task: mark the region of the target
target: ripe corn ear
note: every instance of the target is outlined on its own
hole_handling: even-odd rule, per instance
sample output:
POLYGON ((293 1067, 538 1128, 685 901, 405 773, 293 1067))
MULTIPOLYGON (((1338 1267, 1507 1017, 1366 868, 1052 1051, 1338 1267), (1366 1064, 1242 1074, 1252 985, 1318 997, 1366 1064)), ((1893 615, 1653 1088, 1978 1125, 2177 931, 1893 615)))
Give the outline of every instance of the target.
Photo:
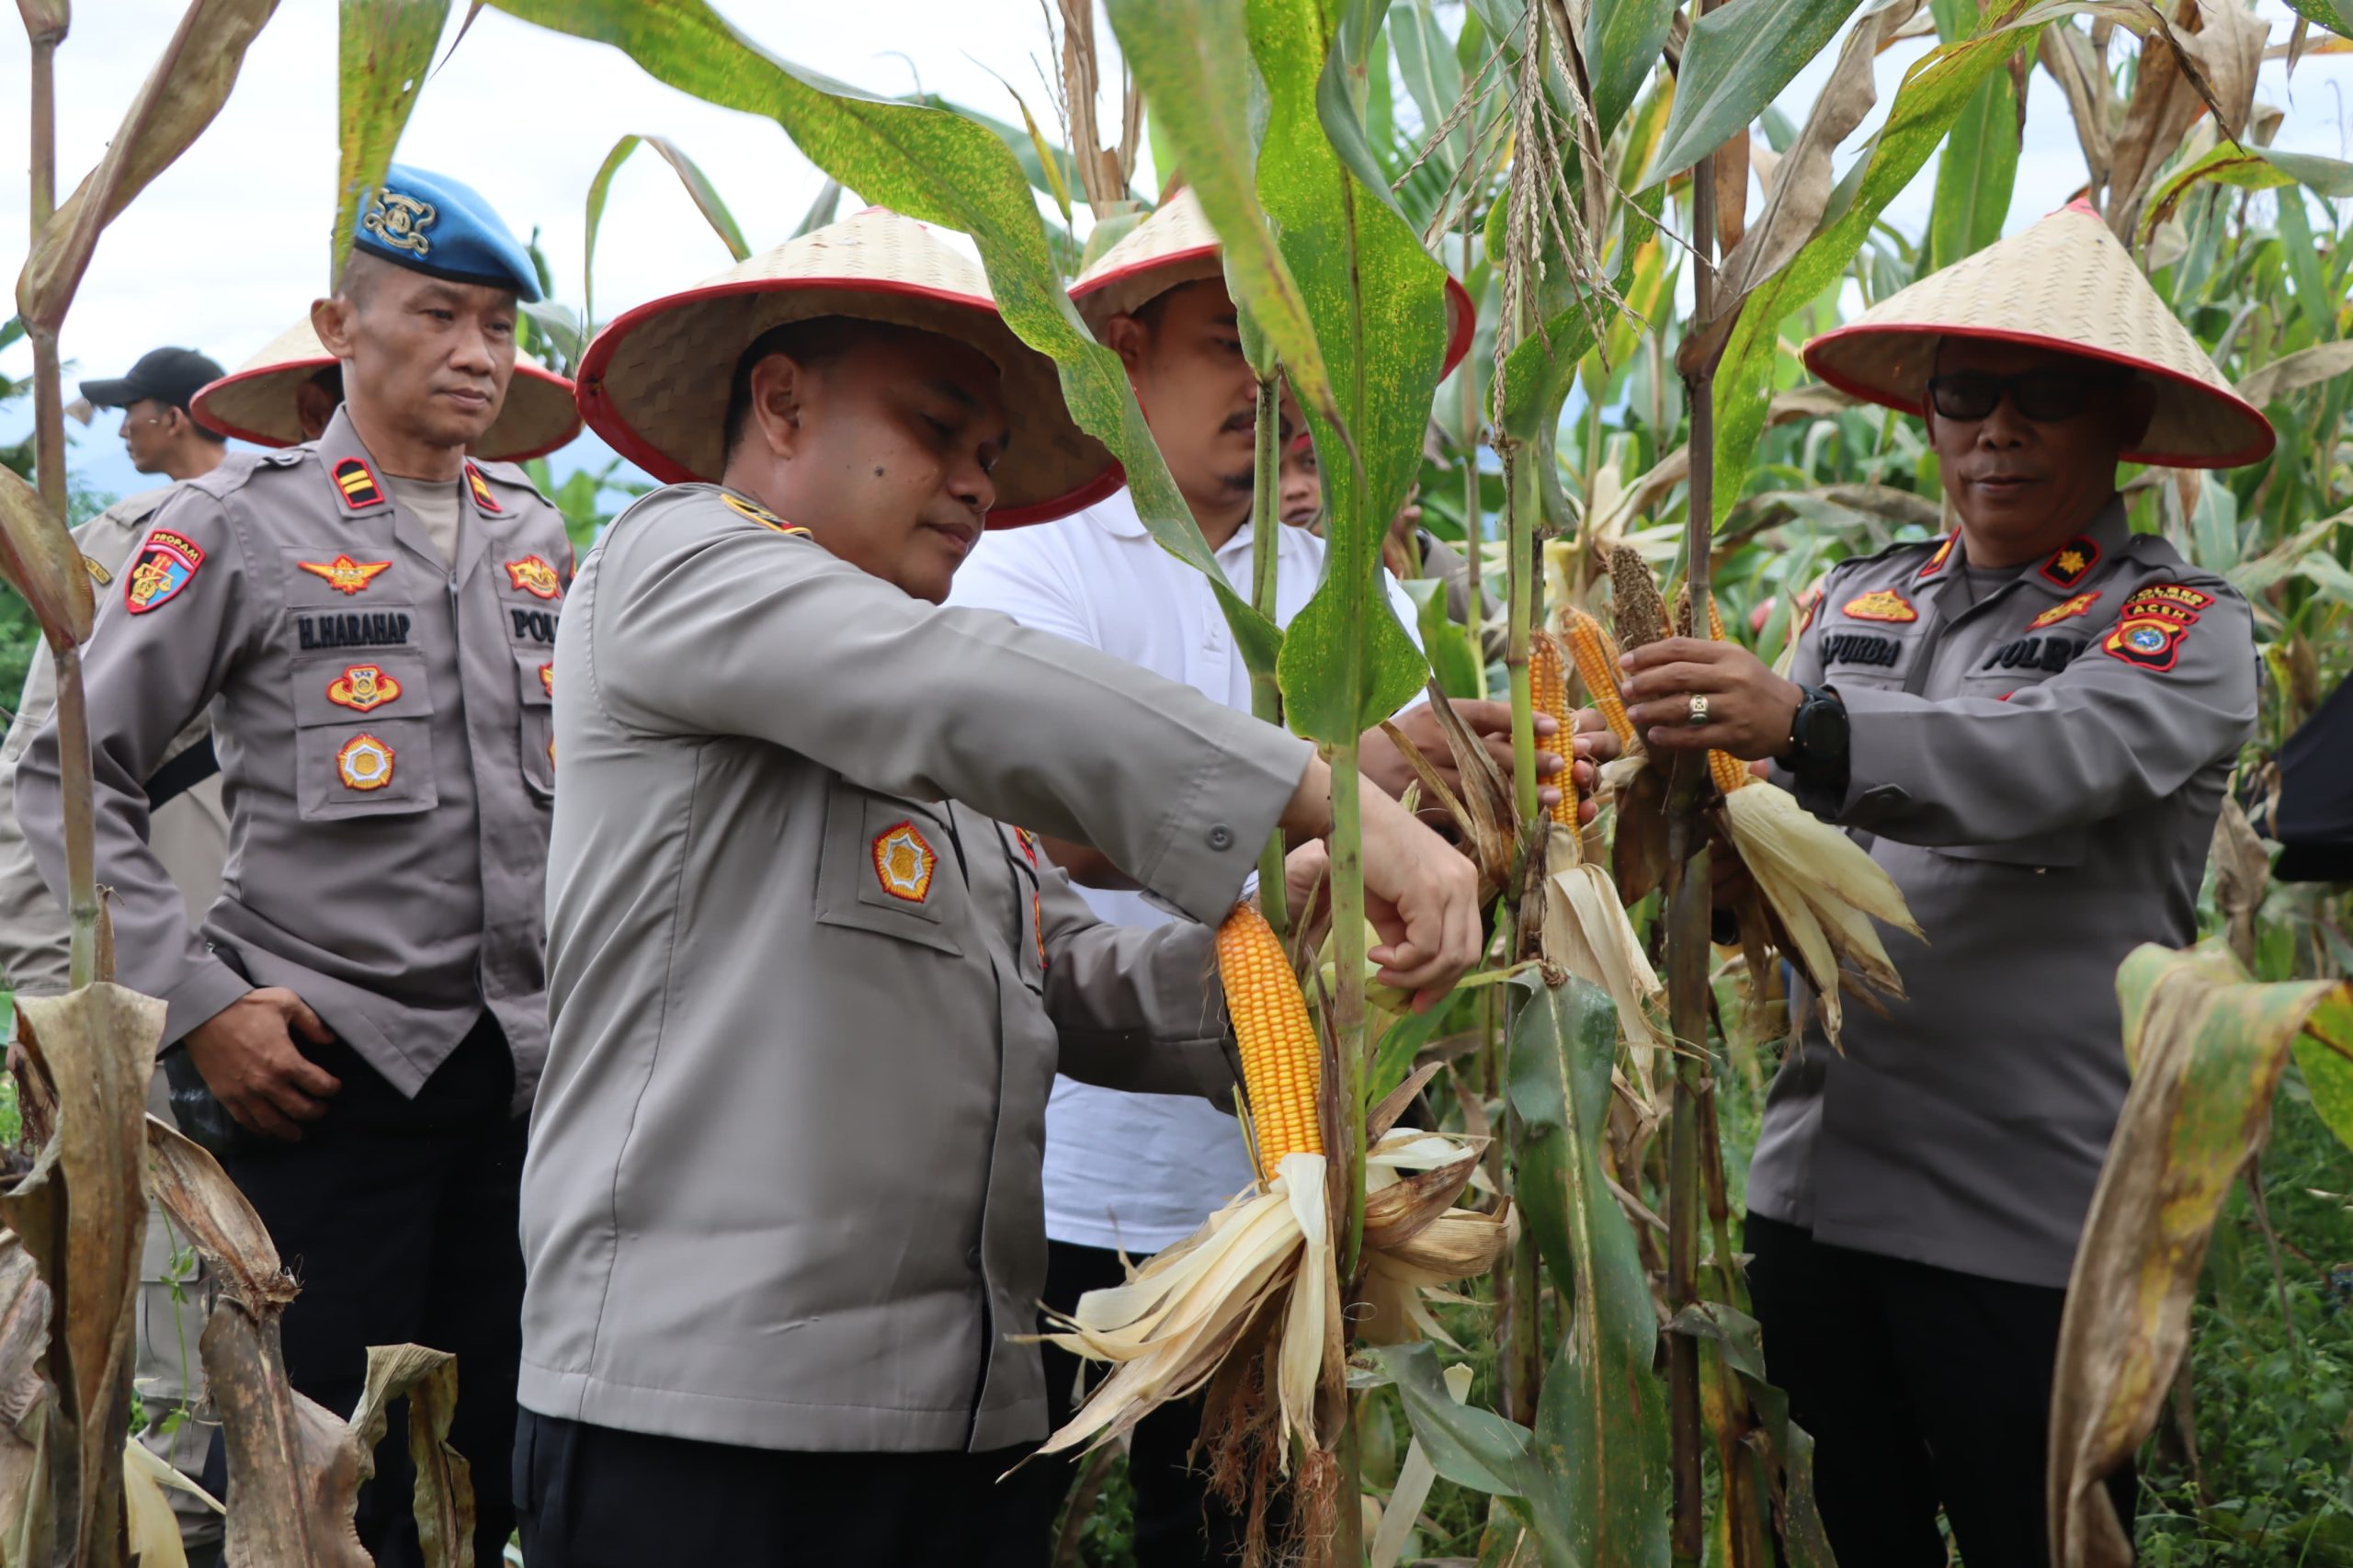
POLYGON ((1255 906, 1238 903, 1219 928, 1215 943, 1221 979, 1242 1062, 1245 1096, 1255 1131, 1259 1175, 1270 1180, 1286 1155, 1296 1153, 1323 1153, 1319 1111, 1321 1051, 1296 975, 1279 939, 1255 906))
POLYGON ((1636 734, 1620 691, 1622 676, 1615 642, 1594 616, 1582 609, 1574 609, 1567 616, 1567 649, 1593 703, 1623 747, 1631 747, 1636 734))
MULTIPOLYGON (((1557 742, 1564 746, 1574 731, 1574 716, 1567 699, 1566 664, 1560 641, 1547 631, 1536 631, 1530 632, 1529 668, 1534 711, 1553 718, 1560 727, 1557 742)), ((1556 778, 1562 797, 1545 811, 1552 821, 1575 827, 1577 807, 1572 769, 1564 769, 1556 778)))

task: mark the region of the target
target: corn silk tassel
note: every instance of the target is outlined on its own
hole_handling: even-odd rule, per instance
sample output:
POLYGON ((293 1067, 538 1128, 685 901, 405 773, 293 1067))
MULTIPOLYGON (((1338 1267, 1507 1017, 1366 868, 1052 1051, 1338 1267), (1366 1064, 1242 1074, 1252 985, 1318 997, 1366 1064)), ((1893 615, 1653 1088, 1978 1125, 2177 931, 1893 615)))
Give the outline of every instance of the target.
MULTIPOLYGON (((1508 1203, 1489 1214, 1454 1208, 1454 1200, 1479 1176, 1482 1142, 1394 1126, 1436 1068, 1420 1070, 1369 1113, 1362 1271, 1348 1293, 1337 1278, 1318 1116, 1322 1058, 1290 960, 1254 907, 1238 905, 1218 932, 1220 971, 1244 1069, 1243 1095, 1261 1176, 1184 1241, 1153 1257, 1118 1287, 1088 1292, 1045 1339, 1112 1369, 1070 1421, 1045 1442, 1041 1455, 1117 1441, 1154 1409, 1200 1391, 1235 1352, 1265 1358, 1273 1374, 1229 1380, 1240 1392, 1203 1437, 1212 1455, 1265 1431, 1281 1443, 1276 1469, 1288 1475, 1293 1449, 1315 1450, 1314 1397, 1321 1379, 1343 1375, 1347 1346, 1343 1311, 1367 1342, 1385 1345, 1425 1335, 1452 1344, 1425 1301, 1438 1288, 1487 1270, 1518 1230, 1508 1203), (1278 1419, 1248 1406, 1271 1388, 1278 1419)), ((1263 1467, 1242 1461, 1218 1465, 1229 1473, 1263 1473, 1263 1467)))

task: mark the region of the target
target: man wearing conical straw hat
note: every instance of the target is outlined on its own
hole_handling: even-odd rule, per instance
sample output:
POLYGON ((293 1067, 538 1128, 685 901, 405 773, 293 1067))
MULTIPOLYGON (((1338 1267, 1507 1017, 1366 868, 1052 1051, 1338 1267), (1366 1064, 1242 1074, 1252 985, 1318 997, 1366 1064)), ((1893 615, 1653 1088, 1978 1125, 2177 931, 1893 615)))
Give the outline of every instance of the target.
MULTIPOLYGON (((1953 534, 1844 562, 1832 573, 1784 680, 1735 644, 1674 639, 1629 655, 1627 694, 1654 748, 1717 748, 1776 764, 1775 778, 1818 816, 1861 832, 1928 939, 1900 966, 1907 999, 1847 1021, 1841 1057, 1813 1033, 1774 1083, 1749 1181, 1750 1281, 1771 1375, 1815 1439, 1819 1498, 1839 1561, 1895 1568, 1946 1561, 1935 1517, 1940 1503, 1970 1562, 2045 1562, 2045 1431, 2061 1313, 2079 1233, 2128 1085, 2115 972, 2133 947, 2193 939, 2198 890, 2227 778, 2256 713, 2256 666, 2248 606, 2222 578, 2191 565, 2163 537, 2131 532, 2115 479, 2119 461, 2212 469, 2259 460, 2275 439, 2263 415, 2234 394, 2092 210, 2077 205, 1921 281, 1807 347, 1808 366, 1845 392, 1923 417, 1959 527, 1953 534)), ((2129 1528, 2131 1474, 2109 1487, 2129 1528)))
MULTIPOLYGON (((1096 336, 1120 357, 1147 422, 1198 526, 1230 583, 1248 585, 1253 565, 1256 380, 1241 349, 1236 307, 1225 286, 1221 244, 1192 189, 1183 188, 1086 267, 1070 292, 1096 336)), ((1251 678, 1205 575, 1153 540, 1124 487, 1057 521, 984 538, 957 581, 950 603, 1001 612, 1188 686, 1239 711, 1252 708, 1251 678)), ((1044 1307, 1066 1314, 1086 1290, 1119 1284, 1128 1257, 1144 1257, 1183 1240, 1253 1179, 1246 1151, 1228 1115, 1200 1099, 1131 1093, 1062 1078, 1049 1106, 1044 1185, 1050 1267, 1044 1307)), ((1199 1406, 1189 1402, 1159 1411, 1136 1432, 1129 1456, 1141 1562, 1225 1562, 1239 1549, 1241 1522, 1212 1497, 1190 1462, 1199 1406)), ((1104 919, 1147 928, 1171 917, 1094 854, 1050 840, 1048 851, 1086 887, 1083 897, 1104 919)), ((1072 1471, 1067 1462, 1032 1465, 1007 1482, 1003 1528, 1033 1537, 1041 1562, 1072 1471)), ((1324 579, 1325 541, 1304 528, 1276 527, 1276 621, 1287 625, 1324 579)), ((1393 742, 1375 728, 1362 745, 1366 776, 1395 794, 1414 777, 1393 742)), ((1509 765, 1508 703, 1465 701, 1457 709, 1509 765)), ((1048 1392, 1057 1427, 1071 1415, 1077 1358, 1047 1346, 1048 1392)), ((1453 764, 1429 709, 1415 703, 1398 721, 1426 756, 1453 764)), ((1449 278, 1449 369, 1468 348, 1473 319, 1468 295, 1449 278)), ((1418 642, 1416 606, 1393 579, 1384 578, 1392 611, 1418 642)))
MULTIPOLYGON (((989 1561, 976 1520, 995 1478, 1049 1430, 1033 1326, 1045 1270, 1038 1177, 1044 1104, 1055 1070, 1168 1093, 1220 1094, 1231 1082, 1206 925, 1140 932, 1097 923, 1018 822, 1097 848, 1200 923, 1222 918, 1272 829, 1319 834, 1328 823, 1328 775, 1304 743, 1178 686, 994 614, 938 607, 985 522, 1052 517, 1103 488, 1109 459, 1071 422, 1052 367, 999 319, 980 270, 920 223, 870 210, 618 317, 585 357, 579 390, 591 426, 669 484, 625 511, 584 566, 556 652, 558 810, 550 866, 553 1046, 525 1178, 524 1549, 534 1568, 705 1561, 928 1563, 989 1561)), ((1476 959, 1478 911, 1466 861, 1386 799, 1367 803, 1366 869, 1389 939, 1378 955, 1402 983, 1437 994, 1476 959)))

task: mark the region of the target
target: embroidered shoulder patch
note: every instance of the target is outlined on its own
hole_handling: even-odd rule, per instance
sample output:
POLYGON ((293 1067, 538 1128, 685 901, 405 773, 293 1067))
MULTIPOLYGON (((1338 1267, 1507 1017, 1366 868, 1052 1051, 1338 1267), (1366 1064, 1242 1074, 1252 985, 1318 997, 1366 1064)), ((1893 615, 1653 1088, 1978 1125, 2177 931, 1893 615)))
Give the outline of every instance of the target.
POLYGON ((2073 588, 2102 557, 2099 548, 2091 539, 2079 536, 2054 552, 2040 567, 2040 575, 2063 588, 2073 588))
POLYGON ((1915 574, 1915 582, 1927 579, 1939 573, 1949 562, 1959 536, 1957 531, 1946 536, 1931 557, 1915 574))
POLYGON ((904 821, 878 834, 872 844, 872 861, 881 886, 890 896, 907 902, 919 903, 926 901, 936 866, 936 853, 911 821, 904 821))
POLYGON ((465 473, 472 494, 477 506, 485 512, 495 514, 503 513, 503 507, 495 499, 483 476, 473 463, 470 461, 465 466, 465 473))
POLYGON ((331 472, 347 506, 356 510, 370 508, 384 504, 385 497, 367 462, 358 457, 347 457, 333 464, 331 472))
POLYGON ((2032 619, 2026 629, 2029 631, 2040 631, 2070 618, 2086 615, 2102 594, 2096 590, 2074 596, 2046 609, 2032 619))
POLYGON ((782 518, 763 506, 722 490, 719 498, 733 511, 745 517, 780 533, 808 538, 810 531, 806 528, 787 524, 782 518))
POLYGON ((160 528, 153 528, 136 556, 126 581, 125 600, 128 612, 139 615, 160 608, 186 587, 204 562, 205 551, 193 541, 175 530, 160 528))
POLYGON ((326 697, 331 703, 365 713, 392 701, 401 696, 403 688, 399 681, 376 665, 356 665, 348 667, 327 687, 326 697))
POLYGON ((336 753, 337 774, 346 787, 359 791, 371 791, 388 786, 393 777, 394 753, 392 748, 374 735, 363 733, 346 741, 336 753))
POLYGON ((2171 671, 2177 662, 2179 645, 2189 631, 2190 623, 2164 617, 2140 616, 2124 618, 2100 642, 2103 653, 2138 667, 2160 673, 2171 671))
POLYGON ((2151 608, 2168 608, 2194 623, 2199 613, 2212 606, 2215 598, 2211 595, 2180 584, 2161 582, 2144 585, 2134 590, 2127 599, 2122 613, 2128 619, 2137 610, 2151 608))
POLYGON ((1013 831, 1019 847, 1028 862, 1034 869, 1039 866, 1039 851, 1037 838, 1026 828, 1015 827, 1013 831))
POLYGON ((82 558, 85 571, 97 586, 103 587, 109 585, 113 580, 113 573, 96 558, 85 554, 82 558))
POLYGON ((1841 606, 1841 613, 1852 619, 1890 623, 1908 623, 1917 620, 1917 610, 1899 593, 1890 588, 1869 591, 1841 606))
POLYGON ((332 562, 322 563, 304 561, 297 563, 301 569, 321 578, 335 590, 348 596, 354 596, 367 589, 378 575, 391 567, 391 561, 361 562, 354 560, 347 554, 338 554, 332 562))
POLYGON ((534 554, 504 563, 513 588, 544 600, 553 600, 561 593, 561 583, 553 567, 543 557, 534 554))

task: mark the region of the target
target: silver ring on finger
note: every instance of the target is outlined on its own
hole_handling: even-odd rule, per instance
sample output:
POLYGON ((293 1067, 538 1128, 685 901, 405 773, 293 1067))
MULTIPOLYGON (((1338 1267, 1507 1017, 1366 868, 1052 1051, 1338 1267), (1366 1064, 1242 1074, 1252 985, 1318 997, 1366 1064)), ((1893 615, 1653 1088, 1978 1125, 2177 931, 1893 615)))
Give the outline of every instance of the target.
POLYGON ((1693 727, 1700 727, 1710 722, 1710 698, 1704 694, 1694 693, 1688 696, 1687 723, 1693 727))

